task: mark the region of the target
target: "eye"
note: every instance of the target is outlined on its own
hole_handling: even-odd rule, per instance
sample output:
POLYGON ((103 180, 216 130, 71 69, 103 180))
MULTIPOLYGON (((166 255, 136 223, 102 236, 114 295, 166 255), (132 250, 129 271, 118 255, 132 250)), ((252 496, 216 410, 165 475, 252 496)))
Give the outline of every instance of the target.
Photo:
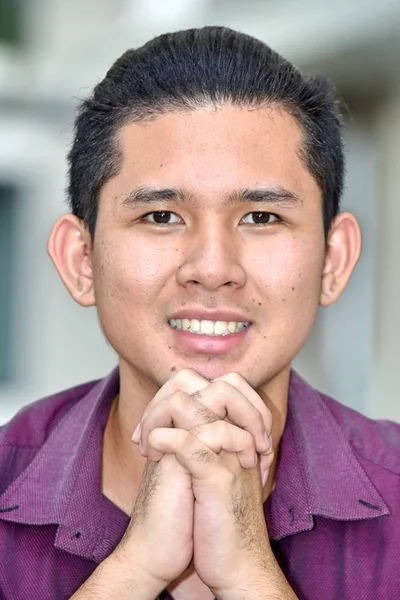
POLYGON ((154 211, 143 216, 140 220, 149 223, 159 225, 166 225, 180 223, 181 219, 177 214, 170 211, 154 211))
POLYGON ((247 224, 258 225, 265 225, 270 224, 274 222, 279 222, 281 219, 276 215, 272 213, 268 212, 260 211, 255 212, 251 212, 245 215, 242 220, 244 222, 247 224))

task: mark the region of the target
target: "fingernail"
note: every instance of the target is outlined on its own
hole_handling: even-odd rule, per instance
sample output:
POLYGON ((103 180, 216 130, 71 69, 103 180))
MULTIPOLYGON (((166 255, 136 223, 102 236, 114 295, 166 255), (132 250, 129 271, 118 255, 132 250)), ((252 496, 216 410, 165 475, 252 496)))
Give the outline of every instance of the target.
POLYGON ((131 439, 136 443, 138 443, 140 439, 140 422, 139 422, 134 431, 131 439))
POLYGON ((273 448, 272 438, 271 434, 270 436, 267 432, 264 432, 264 439, 268 447, 268 452, 271 452, 273 448))
POLYGON ((262 476, 262 482, 263 488, 266 485, 268 477, 269 471, 269 469, 267 469, 263 471, 262 476))

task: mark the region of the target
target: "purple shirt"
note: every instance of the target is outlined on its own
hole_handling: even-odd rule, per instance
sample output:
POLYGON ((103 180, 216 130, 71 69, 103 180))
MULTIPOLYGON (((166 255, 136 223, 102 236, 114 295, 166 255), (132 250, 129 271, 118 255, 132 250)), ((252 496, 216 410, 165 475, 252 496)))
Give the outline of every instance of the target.
MULTIPOLYGON (((282 440, 275 488, 264 508, 272 548, 284 573, 300 600, 400 600, 400 425, 387 421, 373 421, 319 393, 292 371, 290 386, 288 417, 282 440)), ((119 543, 130 519, 101 494, 102 437, 112 401, 120 386, 117 368, 106 379, 74 388, 25 407, 0 432, 0 599, 5 600, 67 600, 119 543)))

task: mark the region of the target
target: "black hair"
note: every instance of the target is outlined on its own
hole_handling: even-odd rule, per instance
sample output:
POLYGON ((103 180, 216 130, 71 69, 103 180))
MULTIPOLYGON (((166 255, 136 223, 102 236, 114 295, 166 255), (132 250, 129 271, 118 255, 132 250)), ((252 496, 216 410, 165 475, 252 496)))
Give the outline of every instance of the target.
POLYGON ((118 173, 123 158, 116 142, 118 130, 127 122, 143 122, 169 112, 193 110, 210 105, 220 106, 227 103, 240 107, 258 107, 276 103, 296 118, 303 132, 302 159, 321 189, 323 200, 323 222, 326 235, 332 219, 339 211, 344 175, 344 163, 341 119, 339 105, 334 86, 323 77, 306 77, 294 66, 261 41, 250 36, 224 27, 213 26, 160 35, 139 48, 126 51, 111 67, 102 81, 96 85, 91 96, 80 104, 75 124, 73 143, 68 156, 69 166, 68 194, 71 211, 84 222, 94 237, 100 190, 107 181, 118 173))

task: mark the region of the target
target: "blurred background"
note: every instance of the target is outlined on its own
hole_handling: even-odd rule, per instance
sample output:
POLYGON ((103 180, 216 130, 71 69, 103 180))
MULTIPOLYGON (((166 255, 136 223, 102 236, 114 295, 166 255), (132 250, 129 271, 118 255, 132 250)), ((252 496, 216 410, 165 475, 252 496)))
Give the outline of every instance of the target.
POLYGON ((101 334, 95 311, 76 306, 64 289, 46 253, 47 238, 54 220, 65 210, 66 155, 71 139, 76 100, 86 96, 112 63, 127 47, 135 47, 162 32, 213 24, 226 25, 261 38, 305 72, 324 74, 335 81, 346 104, 348 176, 343 208, 353 211, 360 221, 364 236, 363 256, 346 292, 338 305, 321 310, 312 336, 294 366, 317 387, 369 416, 400 420, 399 384, 400 380, 400 267, 400 0, 236 0, 0 0, 0 422, 6 422, 22 405, 62 388, 105 375, 116 363, 116 358, 101 334))

